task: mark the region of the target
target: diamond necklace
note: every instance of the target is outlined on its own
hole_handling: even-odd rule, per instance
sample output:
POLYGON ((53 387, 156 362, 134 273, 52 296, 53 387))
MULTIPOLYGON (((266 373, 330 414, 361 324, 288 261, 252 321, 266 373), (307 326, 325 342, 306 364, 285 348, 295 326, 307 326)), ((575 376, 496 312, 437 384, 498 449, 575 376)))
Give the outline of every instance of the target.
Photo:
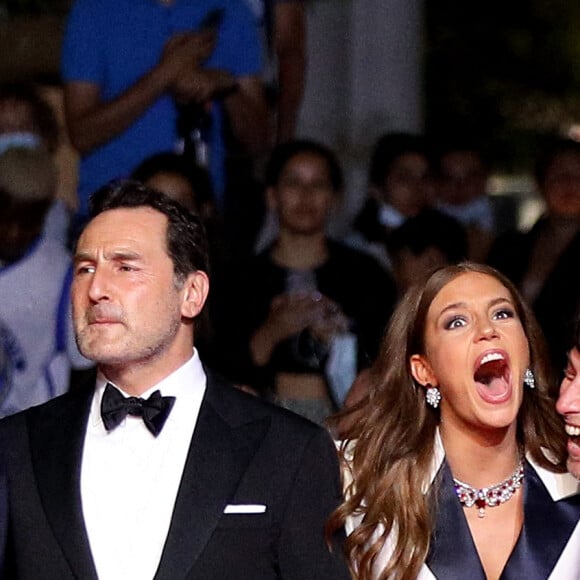
POLYGON ((466 507, 471 507, 475 505, 478 509, 478 516, 482 519, 485 515, 485 511, 486 507, 495 507, 508 501, 513 496, 517 489, 521 487, 524 476, 524 467, 523 458, 520 458, 518 465, 512 475, 501 482, 491 486, 479 489, 473 487, 457 479, 453 478, 455 492, 461 504, 466 507))

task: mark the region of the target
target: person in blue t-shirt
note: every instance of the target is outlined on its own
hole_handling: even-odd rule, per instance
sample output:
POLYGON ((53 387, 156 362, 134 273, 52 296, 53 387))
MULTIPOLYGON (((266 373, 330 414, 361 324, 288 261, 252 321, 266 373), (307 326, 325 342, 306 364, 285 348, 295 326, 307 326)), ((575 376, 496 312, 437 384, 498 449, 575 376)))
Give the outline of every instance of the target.
POLYGON ((218 203, 222 202, 225 187, 223 129, 226 120, 235 139, 248 150, 255 151, 267 144, 269 129, 267 108, 260 76, 262 67, 257 31, 250 12, 243 0, 76 0, 68 20, 63 47, 62 72, 64 81, 66 117, 71 140, 82 156, 79 180, 79 215, 81 219, 87 214, 89 194, 112 178, 125 177, 143 159, 157 152, 176 148, 178 141, 177 123, 179 107, 196 107, 210 118, 204 129, 209 149, 209 166, 218 203))

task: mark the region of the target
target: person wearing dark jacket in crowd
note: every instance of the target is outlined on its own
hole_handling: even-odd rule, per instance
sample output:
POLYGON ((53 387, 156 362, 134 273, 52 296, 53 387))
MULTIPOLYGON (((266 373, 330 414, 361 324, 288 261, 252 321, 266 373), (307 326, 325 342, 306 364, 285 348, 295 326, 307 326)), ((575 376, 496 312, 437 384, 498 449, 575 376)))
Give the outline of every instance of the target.
POLYGON ((237 354, 237 362, 233 364, 237 382, 247 383, 284 406, 319 423, 341 405, 358 369, 369 364, 375 356, 382 333, 396 299, 396 290, 393 280, 372 257, 329 239, 326 232, 331 210, 342 188, 341 169, 332 152, 320 144, 309 141, 292 141, 275 148, 266 172, 268 202, 279 218, 279 235, 270 247, 245 263, 228 287, 232 292, 226 312, 228 351, 237 354))
POLYGON ((489 262, 515 282, 524 296, 531 305, 546 336, 555 370, 564 368, 568 346, 566 338, 570 333, 575 316, 580 310, 580 295, 577 284, 571 283, 571 273, 577 271, 580 260, 580 143, 566 140, 556 139, 546 147, 536 164, 536 179, 541 193, 545 201, 546 211, 527 233, 513 232, 498 239, 490 254, 489 262))

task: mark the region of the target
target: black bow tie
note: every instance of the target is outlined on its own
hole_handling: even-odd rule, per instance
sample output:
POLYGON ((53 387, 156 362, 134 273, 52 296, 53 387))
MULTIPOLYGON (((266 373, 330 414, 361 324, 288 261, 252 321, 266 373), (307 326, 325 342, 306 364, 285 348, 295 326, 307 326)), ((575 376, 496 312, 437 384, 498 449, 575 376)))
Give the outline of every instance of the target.
POLYGON ((111 383, 106 384, 101 403, 101 416, 106 430, 110 431, 119 425, 127 415, 140 416, 148 430, 155 436, 159 434, 175 402, 175 397, 163 397, 158 389, 147 399, 132 397, 124 397, 111 383))

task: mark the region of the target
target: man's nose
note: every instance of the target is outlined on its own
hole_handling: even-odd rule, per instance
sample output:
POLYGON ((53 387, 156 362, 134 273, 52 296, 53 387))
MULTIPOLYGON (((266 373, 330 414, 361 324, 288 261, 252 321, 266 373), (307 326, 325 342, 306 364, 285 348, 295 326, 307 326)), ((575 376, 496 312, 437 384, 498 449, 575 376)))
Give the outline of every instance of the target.
POLYGON ((108 300, 110 297, 110 280, 106 270, 95 265, 94 271, 91 276, 88 292, 89 297, 92 301, 97 302, 104 300, 108 300))
POLYGON ((570 413, 580 413, 580 376, 576 376, 573 381, 567 381, 566 379, 561 383, 560 394, 556 404, 556 409, 559 414, 564 415, 570 413))

